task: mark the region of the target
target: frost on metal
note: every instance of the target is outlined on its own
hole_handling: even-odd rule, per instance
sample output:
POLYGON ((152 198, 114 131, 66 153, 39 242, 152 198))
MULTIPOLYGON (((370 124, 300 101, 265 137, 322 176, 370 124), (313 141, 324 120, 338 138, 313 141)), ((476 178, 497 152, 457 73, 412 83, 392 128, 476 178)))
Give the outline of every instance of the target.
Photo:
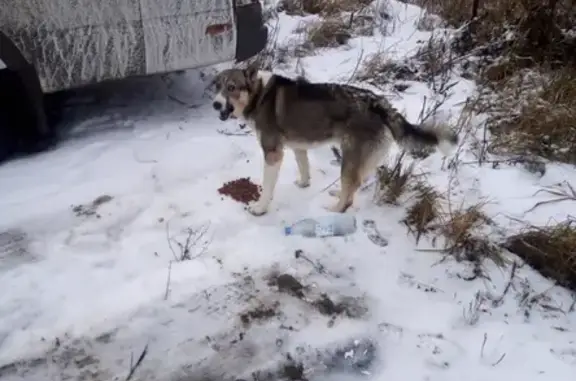
POLYGON ((232 0, 109 0, 105 1, 83 0, 10 0, 8 6, 3 6, 0 15, 0 30, 6 34, 20 50, 27 60, 36 66, 44 92, 49 92, 90 83, 133 75, 149 74, 190 68, 231 59, 235 56, 236 40, 235 27, 217 36, 205 35, 208 25, 229 23, 233 21, 232 0))

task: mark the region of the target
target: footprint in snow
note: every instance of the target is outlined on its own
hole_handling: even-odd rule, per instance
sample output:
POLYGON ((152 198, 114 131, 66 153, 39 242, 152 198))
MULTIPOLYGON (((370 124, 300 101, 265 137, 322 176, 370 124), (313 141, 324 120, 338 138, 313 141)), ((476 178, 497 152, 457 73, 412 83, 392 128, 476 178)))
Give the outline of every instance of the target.
POLYGON ((370 241, 376 245, 382 247, 386 247, 390 242, 382 235, 378 229, 375 221, 368 219, 363 221, 362 226, 363 231, 367 236, 370 241))

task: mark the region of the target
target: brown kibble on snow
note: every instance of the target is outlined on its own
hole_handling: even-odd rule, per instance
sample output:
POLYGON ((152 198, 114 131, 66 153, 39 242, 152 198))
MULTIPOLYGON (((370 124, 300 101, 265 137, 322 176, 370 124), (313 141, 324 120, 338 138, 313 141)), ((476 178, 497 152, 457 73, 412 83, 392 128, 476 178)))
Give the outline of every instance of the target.
POLYGON ((222 187, 218 189, 219 194, 226 195, 237 201, 242 203, 247 204, 253 201, 257 201, 260 197, 260 187, 252 182, 249 177, 248 177, 230 181, 225 183, 222 187))

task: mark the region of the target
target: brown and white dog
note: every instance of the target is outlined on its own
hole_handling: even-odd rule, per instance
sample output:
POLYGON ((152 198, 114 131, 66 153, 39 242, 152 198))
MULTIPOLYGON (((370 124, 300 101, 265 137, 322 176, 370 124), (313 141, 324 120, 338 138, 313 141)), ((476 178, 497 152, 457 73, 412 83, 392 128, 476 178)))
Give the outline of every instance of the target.
POLYGON ((348 85, 328 83, 313 83, 301 78, 291 79, 265 71, 250 68, 246 69, 228 69, 219 73, 214 80, 217 92, 212 105, 223 121, 232 116, 243 120, 255 131, 264 155, 264 166, 261 197, 258 202, 249 207, 250 213, 257 216, 265 214, 272 200, 286 146, 294 152, 300 176, 294 183, 299 187, 304 188, 310 186, 310 171, 307 150, 327 143, 339 143, 342 153, 341 176, 341 191, 330 193, 338 198, 337 203, 327 209, 336 212, 345 212, 353 203, 355 194, 363 181, 375 171, 382 157, 387 154, 389 143, 393 140, 406 147, 440 145, 440 149, 449 148, 457 143, 457 136, 451 133, 435 131, 412 125, 383 98, 367 90, 348 85))

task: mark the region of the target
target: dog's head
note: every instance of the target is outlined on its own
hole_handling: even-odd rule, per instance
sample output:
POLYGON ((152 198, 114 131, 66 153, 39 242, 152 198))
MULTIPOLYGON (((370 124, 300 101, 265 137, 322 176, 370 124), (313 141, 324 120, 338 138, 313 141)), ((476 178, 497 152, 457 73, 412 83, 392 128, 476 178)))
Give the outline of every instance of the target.
POLYGON ((261 80, 259 77, 259 71, 255 68, 249 68, 245 69, 228 69, 221 72, 214 78, 214 83, 216 90, 216 94, 213 100, 213 108, 220 113, 220 118, 223 122, 231 116, 238 118, 243 116, 243 112, 256 91, 261 80))

